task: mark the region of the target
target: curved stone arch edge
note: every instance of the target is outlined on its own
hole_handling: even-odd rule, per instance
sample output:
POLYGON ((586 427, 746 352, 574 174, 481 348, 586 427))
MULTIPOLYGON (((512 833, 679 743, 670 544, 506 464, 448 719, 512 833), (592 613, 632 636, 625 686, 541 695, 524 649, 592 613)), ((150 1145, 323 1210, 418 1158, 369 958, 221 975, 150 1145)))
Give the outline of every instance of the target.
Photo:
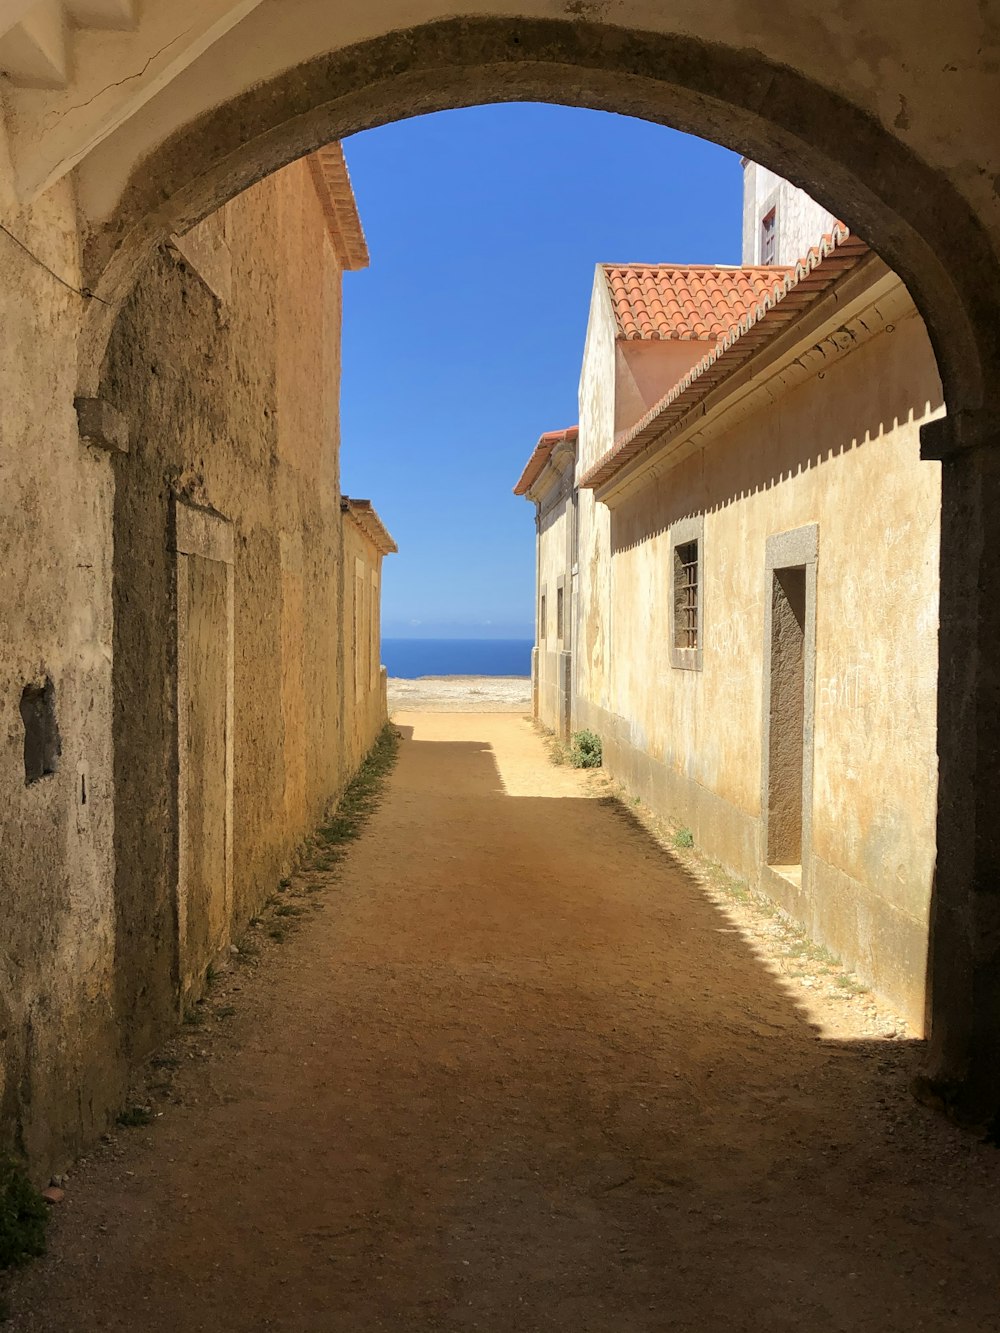
POLYGON ((926 323, 941 374, 949 415, 927 436, 925 456, 942 458, 976 445, 993 431, 997 408, 985 395, 1000 392, 1000 264, 979 221, 953 185, 858 108, 795 72, 757 55, 707 42, 574 21, 442 20, 320 56, 238 96, 175 132, 134 169, 113 218, 87 235, 84 250, 86 285, 94 294, 85 311, 79 351, 78 396, 99 398, 104 356, 117 316, 151 254, 174 233, 183 232, 255 182, 332 140, 428 112, 501 102, 539 101, 617 112, 714 140, 776 170, 847 221, 905 281, 926 323))

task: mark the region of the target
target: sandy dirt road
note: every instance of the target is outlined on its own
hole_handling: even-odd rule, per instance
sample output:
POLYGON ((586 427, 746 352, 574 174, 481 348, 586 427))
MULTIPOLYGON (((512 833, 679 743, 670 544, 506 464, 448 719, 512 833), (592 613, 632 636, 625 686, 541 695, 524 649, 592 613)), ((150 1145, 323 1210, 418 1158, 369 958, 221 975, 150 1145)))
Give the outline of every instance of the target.
POLYGON ((577 1333, 985 1330, 1000 1329, 1000 1156, 914 1103, 905 1090, 916 1044, 824 1036, 679 865, 587 776, 551 765, 530 726, 515 715, 400 714, 404 742, 384 801, 314 913, 251 976, 238 970, 202 1028, 180 1040, 181 1064, 151 1126, 123 1132, 70 1178, 47 1257, 16 1280, 10 1328, 28 1331, 246 1331, 577 1333))

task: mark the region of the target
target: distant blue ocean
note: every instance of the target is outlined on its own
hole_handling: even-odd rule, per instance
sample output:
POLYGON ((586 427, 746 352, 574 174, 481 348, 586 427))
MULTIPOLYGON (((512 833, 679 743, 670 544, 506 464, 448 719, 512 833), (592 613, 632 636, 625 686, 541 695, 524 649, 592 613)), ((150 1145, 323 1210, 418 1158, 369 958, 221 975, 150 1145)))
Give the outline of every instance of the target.
POLYGON ((446 639, 412 639, 382 638, 382 660, 389 677, 412 679, 425 676, 464 675, 489 676, 519 676, 530 677, 532 640, 446 639))

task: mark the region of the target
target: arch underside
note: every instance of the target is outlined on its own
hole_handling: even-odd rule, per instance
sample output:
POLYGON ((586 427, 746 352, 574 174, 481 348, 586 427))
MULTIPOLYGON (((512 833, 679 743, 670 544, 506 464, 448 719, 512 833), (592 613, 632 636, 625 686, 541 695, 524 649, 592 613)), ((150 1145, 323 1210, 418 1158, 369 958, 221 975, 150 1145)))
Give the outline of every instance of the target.
POLYGON ((931 168, 874 119, 819 84, 756 53, 699 40, 574 21, 483 18, 438 21, 321 55, 245 92, 182 127, 136 166, 108 222, 91 228, 85 243, 85 277, 91 292, 80 353, 79 393, 97 397, 105 349, 118 311, 146 260, 172 233, 183 232, 257 180, 332 140, 417 114, 492 102, 545 101, 628 114, 714 140, 774 169, 845 220, 905 280, 928 326, 951 415, 990 408, 1000 362, 1000 268, 984 228, 949 179, 931 168))

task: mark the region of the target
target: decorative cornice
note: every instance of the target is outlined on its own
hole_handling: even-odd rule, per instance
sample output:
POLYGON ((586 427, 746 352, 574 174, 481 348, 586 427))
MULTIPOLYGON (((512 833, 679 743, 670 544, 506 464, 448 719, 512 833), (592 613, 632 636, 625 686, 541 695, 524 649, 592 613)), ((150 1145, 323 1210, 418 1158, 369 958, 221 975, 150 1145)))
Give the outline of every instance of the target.
POLYGON ((341 510, 361 531, 382 555, 398 552, 398 546, 385 527, 370 500, 341 496, 341 510))
POLYGON ((518 481, 513 489, 514 495, 527 496, 549 462, 557 446, 568 446, 574 453, 578 435, 578 425, 563 429, 546 432, 541 435, 518 481))
POLYGON ((329 234, 342 268, 347 271, 355 271, 369 267, 369 254, 341 144, 334 142, 308 156, 307 160, 323 209, 329 234))

